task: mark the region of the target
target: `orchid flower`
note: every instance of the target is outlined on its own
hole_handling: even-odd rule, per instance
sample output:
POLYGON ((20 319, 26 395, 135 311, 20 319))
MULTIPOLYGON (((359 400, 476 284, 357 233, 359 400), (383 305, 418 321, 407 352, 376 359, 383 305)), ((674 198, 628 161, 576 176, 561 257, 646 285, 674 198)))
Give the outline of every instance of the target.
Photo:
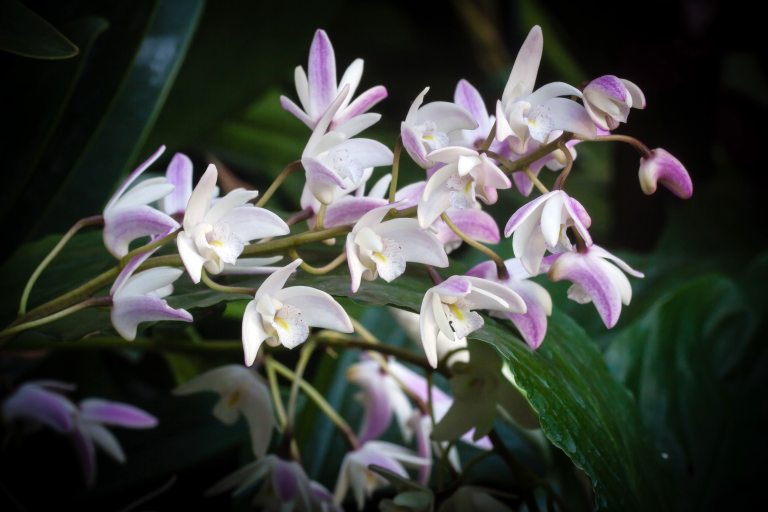
MULTIPOLYGON (((450 369, 455 362, 469 362, 469 353, 465 350, 468 344, 466 338, 455 341, 438 332, 436 340, 436 346, 437 360, 444 363, 446 367, 450 369)), ((422 346, 420 326, 420 314, 396 308, 390 307, 389 309, 398 324, 405 332, 408 338, 419 347, 422 346)))
POLYGON ((432 438, 437 441, 451 441, 459 439, 469 430, 474 429, 473 439, 478 440, 490 431, 497 415, 497 408, 500 407, 517 422, 526 428, 535 428, 539 424, 522 394, 502 372, 504 363, 491 346, 481 342, 469 343, 470 362, 454 366, 450 383, 453 399, 450 408, 436 425, 432 433, 432 438))
POLYGON ((582 304, 593 302, 600 316, 607 328, 612 328, 619 319, 622 305, 630 305, 632 293, 631 285, 625 273, 640 278, 645 277, 642 273, 633 269, 622 260, 597 245, 593 245, 582 251, 559 254, 547 272, 552 281, 568 280, 573 283, 568 290, 568 298, 582 304))
POLYGON ((184 272, 180 269, 169 267, 157 267, 134 274, 135 270, 155 251, 142 254, 133 258, 122 270, 115 281, 110 291, 112 299, 111 320, 113 326, 120 336, 129 341, 133 341, 136 337, 138 324, 148 321, 159 321, 163 320, 193 322, 193 316, 184 309, 175 309, 169 306, 164 298, 170 295, 173 291, 172 283, 178 279, 184 272))
MULTIPOLYGON (((365 213, 375 208, 389 204, 385 196, 392 178, 391 174, 386 174, 376 181, 367 193, 365 191, 367 182, 373 169, 367 169, 362 182, 358 188, 353 190, 339 189, 333 202, 327 206, 324 223, 325 227, 355 224, 365 213)), ((305 184, 301 199, 301 205, 302 209, 310 208, 315 215, 319 210, 321 204, 314 196, 305 184)), ((307 220, 309 228, 315 227, 315 216, 307 220)))
POLYGON ((165 146, 161 146, 158 150, 132 172, 109 200, 103 212, 104 221, 103 240, 108 251, 117 258, 121 258, 128 253, 131 242, 144 237, 161 237, 169 234, 179 227, 178 222, 168 215, 148 205, 174 192, 174 186, 164 177, 153 178, 145 180, 130 189, 128 188, 165 152, 165 146))
POLYGON ((499 282, 521 296, 527 307, 526 313, 517 313, 511 312, 494 314, 511 320, 520 333, 524 341, 533 349, 538 348, 543 340, 547 330, 548 317, 552 312, 552 300, 546 289, 540 285, 528 279, 532 276, 524 269, 520 260, 512 258, 505 261, 509 277, 504 280, 499 280, 496 266, 494 262, 488 261, 479 264, 469 270, 466 275, 474 276, 499 282))
POLYGON ((449 208, 462 209, 473 207, 476 203, 476 195, 487 204, 494 204, 497 199, 497 189, 507 189, 511 187, 511 182, 504 173, 487 156, 476 151, 458 146, 452 146, 433 151, 428 155, 430 160, 444 165, 435 171, 426 183, 417 213, 420 226, 424 228, 428 227, 449 208))
POLYGON ((641 158, 639 173, 639 178, 642 191, 647 195, 653 194, 656 190, 659 182, 677 196, 683 199, 691 198, 693 191, 693 184, 688 172, 680 161, 664 149, 658 148, 651 151, 649 156, 641 158))
POLYGON ((359 97, 350 103, 359 84, 363 73, 364 61, 358 58, 354 60, 344 73, 339 83, 336 82, 336 65, 333 47, 325 31, 318 29, 315 33, 310 49, 307 75, 301 65, 295 68, 295 85, 301 108, 284 95, 280 97, 281 106, 311 129, 315 129, 320 120, 327 111, 340 90, 349 87, 348 97, 341 103, 331 119, 330 128, 333 129, 353 119, 373 115, 365 113, 376 104, 387 97, 386 87, 379 85, 371 88, 362 93, 359 97))
POLYGON ((415 262, 442 267, 448 266, 448 258, 439 240, 431 233, 421 228, 417 220, 409 218, 382 220, 396 204, 383 206, 370 211, 361 217, 347 236, 345 249, 351 276, 351 289, 353 293, 359 289, 362 279, 373 280, 379 275, 389 283, 404 273, 407 262, 415 262))
POLYGON ((415 467, 431 464, 429 460, 419 457, 411 451, 401 446, 382 441, 368 441, 356 450, 347 453, 342 463, 334 494, 336 503, 340 505, 351 486, 358 510, 363 510, 366 498, 371 496, 374 490, 386 484, 386 479, 369 469, 370 465, 380 466, 404 478, 409 478, 404 465, 415 467))
POLYGON ((426 87, 414 100, 405 119, 401 124, 401 134, 403 146, 414 161, 423 168, 429 168, 435 164, 427 157, 430 152, 448 145, 453 136, 461 137, 461 130, 471 130, 477 128, 478 124, 465 109, 453 103, 440 101, 421 106, 430 87, 426 87))
POLYGON ((484 320, 474 309, 522 313, 526 313, 526 304, 518 294, 501 284, 477 277, 454 275, 427 291, 422 302, 420 313, 420 325, 421 339, 427 359, 432 367, 437 367, 437 355, 436 348, 438 332, 451 339, 457 342, 484 325, 484 320))
POLYGON ((251 503, 253 507, 263 510, 293 510, 307 512, 318 510, 340 510, 333 502, 333 498, 327 489, 320 484, 309 479, 301 465, 294 461, 285 460, 273 454, 269 454, 244 466, 226 477, 209 489, 205 494, 214 495, 232 489, 234 496, 242 495, 254 489, 257 485, 261 484, 251 503))
POLYGON ((508 141, 513 151, 520 154, 525 153, 530 140, 545 142, 553 130, 569 131, 586 138, 595 137, 595 126, 583 106, 576 102, 560 96, 574 96, 581 97, 581 91, 563 82, 555 82, 547 84, 534 91, 533 90, 543 50, 543 36, 540 26, 533 26, 519 51, 503 93, 501 100, 497 102, 496 113, 497 128, 496 137, 499 141, 508 141))
POLYGON ((324 204, 331 204, 335 198, 359 187, 366 179, 366 169, 374 167, 392 165, 393 154, 386 146, 372 139, 358 138, 349 138, 360 130, 343 132, 336 129, 326 133, 332 118, 343 103, 349 92, 349 87, 345 86, 317 124, 302 154, 301 162, 306 172, 307 186, 317 200, 324 204))
POLYGON ((268 387, 256 373, 240 365, 231 364, 212 369, 199 375, 177 387, 174 391, 174 395, 187 395, 200 392, 215 392, 221 397, 213 409, 213 414, 218 420, 227 425, 233 425, 241 415, 246 419, 249 429, 252 451, 258 458, 266 454, 271 438, 274 425, 274 416, 268 387))
POLYGON ((306 286, 284 287, 286 281, 302 262, 301 258, 296 260, 268 276, 257 290, 254 299, 247 304, 243 317, 242 332, 245 360, 246 365, 252 365, 263 342, 271 346, 282 345, 291 350, 308 339, 310 327, 318 327, 346 333, 353 332, 353 325, 343 308, 328 293, 306 286))
POLYGON ((183 222, 183 231, 177 236, 177 246, 183 263, 193 282, 200 283, 203 267, 212 274, 222 273, 226 264, 234 265, 246 244, 256 239, 286 234, 290 231, 288 226, 275 214, 265 209, 256 207, 247 202, 257 197, 258 192, 235 189, 211 205, 218 174, 215 165, 209 165, 206 171, 191 194, 183 222))
MULTIPOLYGON (((481 150, 484 142, 494 128, 495 116, 489 114, 485 102, 477 89, 465 79, 458 81, 454 94, 454 103, 466 110, 477 124, 476 129, 461 130, 454 139, 460 145, 472 149, 481 150)), ((503 154, 507 152, 508 146, 494 138, 491 141, 490 149, 495 152, 503 154)))
POLYGON ((171 216, 183 216, 192 193, 193 187, 193 165, 189 157, 182 153, 176 153, 169 164, 166 173, 166 179, 170 184, 175 185, 173 191, 163 198, 162 206, 164 211, 171 216))
POLYGON ((5 400, 2 407, 3 417, 8 421, 24 421, 47 426, 59 433, 67 435, 72 439, 81 463, 87 485, 92 487, 96 477, 96 454, 95 447, 99 446, 118 462, 124 463, 126 458, 118 440, 104 425, 139 429, 151 428, 157 425, 157 419, 143 410, 129 404, 94 398, 83 399, 77 406, 61 393, 74 390, 74 385, 57 381, 30 381, 21 386, 5 400))
POLYGON ((537 275, 545 252, 548 248, 551 252, 560 252, 571 249, 571 244, 566 235, 566 228, 573 227, 588 246, 593 242, 587 229, 591 224, 591 219, 581 203, 569 196, 563 190, 556 190, 542 195, 518 209, 510 218, 503 233, 508 237, 513 234, 513 252, 520 260, 524 269, 531 275, 537 275))
POLYGON ((644 109, 646 105, 645 97, 640 88, 628 80, 611 75, 604 75, 593 80, 583 89, 583 98, 585 109, 594 123, 603 130, 614 130, 622 123, 626 123, 631 108, 644 109))

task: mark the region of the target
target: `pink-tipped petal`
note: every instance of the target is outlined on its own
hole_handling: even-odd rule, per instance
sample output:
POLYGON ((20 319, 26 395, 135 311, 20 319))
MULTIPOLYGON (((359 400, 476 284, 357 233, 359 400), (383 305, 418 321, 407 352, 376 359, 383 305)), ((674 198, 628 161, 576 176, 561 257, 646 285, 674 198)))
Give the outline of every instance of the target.
POLYGON ((193 165, 189 157, 181 153, 176 153, 171 161, 166 172, 166 178, 174 187, 174 191, 163 199, 163 209, 168 215, 183 214, 185 210, 192 191, 193 169, 193 165))
POLYGON ((430 166, 429 162, 427 159, 427 153, 418 133, 414 131, 411 127, 404 122, 401 125, 401 138, 403 147, 409 155, 417 164, 423 168, 426 168, 430 166))
POLYGON ((524 95, 530 94, 533 90, 541 59, 543 50, 543 36, 541 28, 537 25, 532 28, 521 47, 519 51, 509 77, 502 96, 502 100, 506 103, 514 100, 524 95))
POLYGON ((110 208, 123 194, 134 181, 163 154, 166 148, 163 144, 150 157, 139 165, 126 179, 110 199, 105 208, 105 210, 110 208))
POLYGON ((47 426, 60 433, 72 431, 73 425, 73 416, 76 411, 74 404, 63 395, 48 390, 34 383, 27 383, 19 388, 16 392, 6 399, 2 407, 2 415, 5 421, 24 420, 31 420, 47 426))
POLYGON ((474 120, 481 126, 489 118, 487 108, 483 99, 476 88, 465 79, 461 79, 458 83, 454 95, 454 100, 457 105, 468 111, 474 120))
POLYGON ((448 216, 461 231, 479 241, 485 243, 497 244, 500 240, 500 234, 498 225, 491 215, 484 211, 479 209, 467 208, 468 209, 454 210, 449 212, 448 216))
POLYGON ((688 172, 680 161, 664 149, 658 148, 652 150, 648 158, 641 158, 639 173, 640 186, 645 195, 652 195, 656 190, 659 182, 677 196, 683 199, 691 198, 693 191, 693 184, 688 172))
POLYGON ((150 296, 128 296, 115 301, 112 308, 111 315, 112 324, 116 331, 125 339, 131 341, 135 339, 138 325, 143 322, 152 321, 176 321, 193 322, 193 316, 184 309, 175 309, 169 306, 165 300, 150 296))
POLYGON ((333 202, 327 209, 324 226, 331 228, 336 226, 354 224, 367 212, 387 204, 387 200, 374 197, 354 197, 346 196, 333 202))
POLYGON ((308 75, 310 114, 316 116, 321 115, 332 102, 337 93, 336 66, 334 51, 331 43, 325 31, 318 29, 315 33, 310 49, 308 67, 308 75))
POLYGON ((111 425, 140 429, 155 427, 158 423, 157 419, 143 410, 132 405, 123 403, 94 398, 82 400, 79 404, 82 418, 86 420, 111 425))
POLYGON ((311 118, 297 105, 291 100, 287 97, 281 94, 280 99, 280 104, 282 108, 295 117, 311 129, 313 129, 315 124, 311 118))
POLYGON ((349 120, 366 112, 378 103, 388 97, 387 89, 383 86, 379 85, 371 88, 365 91, 347 106, 340 115, 334 121, 334 125, 341 125, 349 120))
POLYGON ((124 209, 111 210, 106 213, 103 235, 104 244, 111 254, 117 258, 121 258, 128 253, 131 242, 144 237, 165 236, 180 226, 174 219, 164 213, 149 206, 143 205, 124 209))

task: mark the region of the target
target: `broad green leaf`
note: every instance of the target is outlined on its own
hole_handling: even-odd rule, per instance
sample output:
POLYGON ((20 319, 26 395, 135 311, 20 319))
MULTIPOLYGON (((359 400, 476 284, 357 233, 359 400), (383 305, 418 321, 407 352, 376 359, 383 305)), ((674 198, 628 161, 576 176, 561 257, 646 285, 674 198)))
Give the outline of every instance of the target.
MULTIPOLYGON (((761 465, 768 447, 764 442, 751 443, 745 440, 762 438, 767 422, 764 414, 756 416, 755 405, 763 400, 763 390, 766 386, 764 319, 762 335, 757 330, 757 320, 766 318, 766 301, 747 301, 742 290, 731 279, 718 275, 709 275, 686 283, 667 293, 616 338, 605 356, 613 372, 636 396, 644 422, 653 434, 658 449, 664 453, 675 473, 674 485, 679 489, 680 510, 718 510, 748 505, 751 493, 733 493, 736 488, 750 489, 750 477, 735 469, 761 465)), ((764 284, 768 266, 764 257, 761 266, 753 267, 747 278, 764 284)))
POLYGON ((0 49, 29 58, 53 60, 58 59, 66 59, 76 56, 79 51, 77 46, 43 18, 17 0, 0 0, 0 49))

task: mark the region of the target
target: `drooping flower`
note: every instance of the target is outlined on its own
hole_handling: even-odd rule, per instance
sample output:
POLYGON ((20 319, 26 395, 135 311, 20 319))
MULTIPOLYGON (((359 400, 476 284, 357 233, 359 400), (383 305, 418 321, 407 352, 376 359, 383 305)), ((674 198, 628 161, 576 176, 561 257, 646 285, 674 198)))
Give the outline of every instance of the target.
POLYGON ((359 288, 362 279, 373 280, 379 275, 389 283, 404 273, 407 261, 442 267, 448 266, 448 259, 441 243, 432 233, 421 228, 416 219, 406 218, 383 220, 388 213, 395 205, 386 205, 370 211, 361 217, 347 236, 345 249, 351 276, 351 291, 356 292, 359 288))
POLYGON ((597 245, 593 245, 581 252, 566 252, 558 255, 547 273, 552 281, 566 280, 573 283, 568 291, 568 298, 582 304, 593 302, 606 327, 613 328, 620 316, 622 304, 629 305, 633 293, 626 273, 639 278, 645 277, 642 273, 633 269, 622 260, 597 245))
POLYGON ((393 160, 393 152, 376 140, 361 138, 350 138, 361 130, 359 129, 342 131, 340 129, 327 132, 332 118, 349 95, 349 86, 344 86, 317 124, 302 154, 301 162, 306 172, 307 186, 319 202, 330 205, 338 195, 342 195, 361 186, 366 178, 366 169, 374 167, 391 165, 393 160))
POLYGON ((340 510, 333 502, 332 495, 320 484, 309 479, 304 470, 297 462, 283 459, 273 454, 269 454, 244 466, 221 480, 207 491, 206 495, 214 495, 232 489, 233 496, 240 496, 256 491, 251 502, 252 506, 260 510, 292 510, 304 512, 340 510))
POLYGON ((420 166, 425 169, 435 165, 428 156, 429 152, 448 146, 453 136, 459 136, 461 130, 471 130, 477 128, 478 124, 466 110, 456 104, 442 101, 432 102, 422 106, 425 96, 429 90, 428 86, 414 100, 405 119, 401 124, 401 134, 403 146, 414 161, 420 166))
POLYGON ((310 327, 318 327, 346 333, 353 332, 353 325, 343 308, 327 293, 317 289, 305 286, 284 287, 285 283, 303 260, 298 259, 268 276, 257 290, 254 299, 247 304, 243 318, 242 329, 245 363, 249 366, 253 364, 259 349, 264 342, 272 346, 282 345, 288 348, 294 348, 308 339, 310 327))
POLYGON ((288 226, 275 214, 265 209, 256 207, 248 202, 257 196, 259 192, 236 189, 212 204, 218 173, 216 167, 211 163, 195 188, 189 200, 183 222, 183 231, 177 236, 177 244, 182 261, 193 282, 200 283, 203 267, 212 274, 222 273, 226 264, 234 265, 246 244, 256 239, 286 234, 290 231, 288 226))
POLYGON ((656 148, 650 152, 649 156, 641 158, 639 173, 639 180, 642 191, 647 195, 652 195, 656 190, 659 182, 677 196, 683 199, 691 198, 693 191, 693 185, 689 173, 680 161, 664 149, 656 148))
POLYGON ((153 178, 145 180, 133 187, 128 189, 165 151, 165 146, 161 146, 158 150, 132 172, 109 200, 103 212, 104 221, 103 240, 108 251, 117 258, 121 258, 128 253, 131 242, 144 237, 156 238, 169 234, 180 226, 172 217, 149 205, 172 193, 175 187, 164 177, 153 178))
POLYGON ((466 274, 498 282, 511 289, 521 297, 527 306, 526 313, 507 312, 494 315, 507 318, 512 321, 527 344, 534 349, 538 348, 543 340, 547 330, 548 317, 552 312, 552 300, 546 289, 540 285, 528 279, 531 275, 524 269, 520 260, 512 258, 504 261, 509 275, 507 279, 499 280, 496 266, 493 261, 487 261, 479 264, 469 270, 466 274))
POLYGON ((193 322, 193 316, 184 309, 175 309, 169 306, 165 298, 173 292, 173 283, 184 273, 181 269, 169 267, 157 267, 134 274, 135 270, 155 251, 147 252, 132 259, 122 270, 113 284, 110 293, 112 298, 111 321, 113 326, 120 336, 127 340, 131 341, 136 338, 138 324, 149 321, 178 321, 193 322))
POLYGON ((587 112, 595 124, 603 130, 614 130, 622 123, 626 123, 631 108, 644 109, 646 105, 645 97, 640 88, 628 80, 619 78, 613 75, 604 75, 593 80, 583 89, 583 101, 587 112))
POLYGON ((576 102, 560 96, 574 96, 581 97, 581 91, 563 82, 552 82, 533 91, 543 49, 543 36, 540 26, 533 26, 519 51, 503 93, 501 100, 497 102, 496 113, 497 128, 496 136, 499 141, 507 141, 514 152, 521 154, 525 153, 530 140, 545 142, 553 130, 569 131, 586 138, 595 137, 595 126, 583 106, 576 102))
POLYGON ((382 441, 368 441, 355 451, 348 452, 342 463, 334 494, 336 503, 340 505, 351 486, 358 510, 362 510, 365 504, 365 500, 379 487, 386 485, 387 481, 381 476, 370 470, 367 466, 374 465, 382 467, 404 478, 409 478, 405 466, 417 467, 432 463, 429 460, 419 457, 410 450, 398 445, 382 441))
POLYGON ((547 249, 553 252, 560 252, 571 249, 571 244, 566 234, 566 229, 572 226, 588 246, 593 243, 587 228, 591 225, 591 218, 580 203, 561 190, 556 190, 542 195, 518 209, 510 218, 503 233, 508 237, 513 234, 513 249, 515 256, 519 258, 524 269, 531 275, 537 275, 544 255, 547 249))
POLYGON ((420 330, 423 347, 428 361, 433 367, 437 367, 437 355, 436 348, 438 332, 452 340, 458 341, 483 326, 485 320, 474 310, 485 310, 526 313, 526 304, 519 295, 501 284, 477 277, 454 275, 427 291, 422 302, 420 313, 420 330))
POLYGON ((2 408, 3 416, 7 421, 23 421, 34 424, 47 426, 59 433, 69 436, 73 442, 83 469, 86 485, 91 486, 95 481, 97 468, 95 447, 99 446, 118 462, 124 463, 126 458, 118 439, 104 426, 117 426, 138 429, 152 428, 158 424, 156 418, 139 408, 129 404, 95 398, 84 399, 77 406, 61 393, 73 390, 75 386, 64 382, 47 380, 26 382, 4 401, 2 408))
POLYGON ((428 156, 431 161, 444 164, 431 175, 427 182, 418 206, 418 218, 420 226, 424 228, 429 227, 443 213, 450 208, 459 209, 471 208, 477 204, 476 197, 480 198, 487 204, 494 204, 497 199, 497 189, 509 189, 512 183, 487 155, 459 146, 450 146, 431 152, 428 156))
POLYGON ((296 67, 294 76, 296 89, 301 107, 285 96, 280 97, 281 106, 310 128, 314 129, 340 91, 348 86, 350 92, 332 116, 330 128, 333 129, 355 118, 363 115, 376 104, 387 97, 386 87, 379 85, 371 88, 362 93, 357 99, 351 101, 362 77, 364 63, 363 59, 355 59, 345 72, 337 85, 336 65, 333 47, 325 31, 318 29, 315 33, 310 49, 307 74, 301 66, 296 67))
POLYGON ((233 425, 241 415, 246 419, 249 429, 252 451, 257 458, 263 456, 268 449, 274 425, 274 415, 268 387, 256 373, 240 365, 233 364, 212 369, 199 375, 177 387, 173 393, 177 395, 187 395, 200 392, 215 392, 221 397, 213 409, 213 414, 218 420, 227 425, 233 425))

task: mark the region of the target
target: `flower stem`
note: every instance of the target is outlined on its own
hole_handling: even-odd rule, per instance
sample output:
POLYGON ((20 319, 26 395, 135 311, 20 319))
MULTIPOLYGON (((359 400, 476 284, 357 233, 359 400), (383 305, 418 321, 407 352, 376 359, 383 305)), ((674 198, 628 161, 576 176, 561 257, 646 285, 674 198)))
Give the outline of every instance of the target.
POLYGON ((315 348, 315 343, 309 339, 303 346, 296 366, 294 372, 294 377, 289 397, 286 430, 292 431, 295 424, 296 405, 298 397, 298 393, 300 385, 303 381, 303 375, 312 353, 315 348))
POLYGON ((287 177, 296 171, 302 169, 301 160, 297 160, 292 162, 282 169, 278 175, 275 178, 263 195, 256 203, 255 206, 259 207, 263 207, 280 187, 287 177))
POLYGON ((633 146, 644 158, 650 157, 651 151, 643 142, 633 137, 625 135, 613 134, 611 135, 599 136, 589 139, 579 138, 579 140, 597 142, 610 142, 614 141, 623 142, 633 146))
MULTIPOLYGON (((315 267, 303 261, 300 266, 304 270, 309 273, 315 275, 323 275, 332 271, 346 261, 346 253, 342 251, 339 255, 326 265, 319 267, 315 267)), ((295 248, 290 248, 288 251, 288 255, 295 260, 301 258, 295 248)))
POLYGON ((287 417, 283 402, 280 396, 279 387, 274 367, 273 368, 274 361, 271 355, 265 352, 264 359, 264 364, 274 405, 279 427, 282 431, 286 428, 287 422, 287 417))
POLYGON ((224 293, 241 294, 245 294, 251 296, 255 295, 256 290, 252 288, 238 287, 227 286, 215 282, 209 277, 203 268, 201 275, 202 282, 212 290, 224 293))
MULTIPOLYGON (((354 450, 358 449, 360 445, 359 441, 354 433, 348 424, 333 408, 313 386, 302 379, 299 385, 301 389, 318 407, 338 429, 344 436, 350 447, 354 450)), ((273 368, 281 375, 290 380, 296 380, 295 373, 274 359, 272 363, 273 368)))
POLYGON ((490 147, 496 134, 497 121, 494 122, 486 138, 479 149, 481 151, 487 151, 490 147))
POLYGON ((97 298, 91 298, 76 304, 50 315, 27 322, 18 324, 7 328, 0 332, 0 343, 2 343, 7 339, 23 331, 44 325, 65 317, 80 310, 92 307, 101 306, 107 306, 111 305, 111 297, 101 297, 97 298))
POLYGON ((574 135, 570 132, 564 132, 560 137, 540 147, 529 154, 514 161, 507 159, 502 156, 492 152, 486 151, 488 155, 497 160, 503 165, 508 173, 522 170, 538 160, 558 149, 559 144, 569 141, 574 135))
POLYGON ((565 143, 560 143, 558 147, 563 153, 566 160, 566 164, 564 168, 556 180, 553 188, 556 190, 562 190, 569 175, 573 167, 574 161, 573 157, 569 149, 565 143))
POLYGON ((530 167, 525 167, 523 171, 529 179, 534 185, 541 194, 545 194, 549 192, 547 188, 529 168, 530 167))
POLYGON ((54 350, 110 350, 119 349, 142 350, 164 352, 193 353, 221 353, 242 351, 242 341, 212 340, 201 342, 193 342, 186 340, 169 340, 155 341, 147 339, 138 339, 130 342, 118 336, 112 337, 90 337, 75 341, 29 340, 22 343, 11 342, 4 346, 2 350, 15 351, 54 350))
POLYGON ((81 229, 85 227, 92 226, 103 225, 104 221, 103 216, 98 215, 81 219, 74 224, 62 237, 59 241, 33 272, 28 281, 23 291, 18 311, 19 315, 25 314, 29 297, 36 281, 51 262, 61 251, 72 237, 81 229))
POLYGON ((505 280, 510 277, 503 259, 491 249, 468 236, 459 229, 453 222, 446 213, 442 213, 441 218, 456 235, 466 243, 484 254, 494 261, 497 267, 497 275, 500 280, 505 280))
POLYGON ((137 248, 129 252, 121 258, 119 265, 122 269, 135 257, 160 247, 164 245, 178 236, 180 229, 177 229, 167 235, 145 245, 137 248))
POLYGON ((324 223, 325 217, 327 210, 327 204, 322 203, 317 213, 316 218, 316 224, 314 230, 316 231, 324 229, 324 223))
POLYGON ((391 203, 395 202, 395 198, 397 189, 399 173, 399 166, 402 149, 402 138, 400 134, 396 141, 393 152, 392 177, 390 184, 388 200, 391 203))
POLYGON ((433 370, 426 359, 406 349, 391 345, 380 343, 373 343, 357 337, 333 331, 325 330, 320 330, 314 337, 315 341, 320 344, 334 347, 351 348, 376 352, 393 356, 396 358, 423 368, 433 370))

